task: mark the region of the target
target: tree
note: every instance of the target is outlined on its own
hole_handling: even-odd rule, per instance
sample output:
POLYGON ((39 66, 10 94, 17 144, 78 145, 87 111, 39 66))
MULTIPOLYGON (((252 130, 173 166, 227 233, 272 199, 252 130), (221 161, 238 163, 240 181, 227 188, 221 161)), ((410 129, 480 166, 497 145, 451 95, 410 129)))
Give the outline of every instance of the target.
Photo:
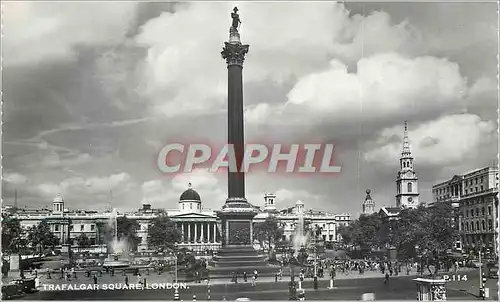
POLYGON ((28 230, 28 234, 27 238, 34 250, 42 253, 47 247, 54 248, 59 241, 59 239, 51 232, 49 224, 44 219, 37 225, 33 226, 28 230))
POLYGON ((20 224, 19 220, 9 215, 2 215, 2 251, 5 253, 19 253, 23 251, 26 247, 26 243, 25 233, 20 224))
POLYGON ((136 251, 137 247, 141 240, 137 235, 137 231, 139 230, 139 226, 138 222, 127 217, 123 216, 117 218, 117 236, 119 240, 126 240, 130 249, 136 251))
POLYGON ((79 248, 86 248, 90 246, 91 245, 90 238, 87 237, 85 233, 82 233, 77 239, 77 241, 79 248))
POLYGON ((148 245, 159 250, 172 249, 175 243, 180 241, 182 235, 180 230, 176 226, 174 222, 165 214, 161 214, 154 218, 149 226, 148 231, 148 245))
POLYGON ((253 229, 255 238, 257 238, 262 246, 266 242, 270 252, 273 242, 275 244, 282 238, 284 231, 280 226, 277 219, 274 217, 267 217, 264 222, 256 223, 253 229))

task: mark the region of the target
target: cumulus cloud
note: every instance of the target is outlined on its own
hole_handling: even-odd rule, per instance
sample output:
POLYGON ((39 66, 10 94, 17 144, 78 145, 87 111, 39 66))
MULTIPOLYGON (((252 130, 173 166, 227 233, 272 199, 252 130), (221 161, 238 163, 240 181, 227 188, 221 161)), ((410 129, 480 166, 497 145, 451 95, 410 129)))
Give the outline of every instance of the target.
MULTIPOLYGON (((311 124, 321 116, 327 117, 333 122, 366 122, 404 116, 411 114, 416 115, 427 112, 449 110, 457 100, 462 99, 467 89, 466 80, 460 74, 458 65, 445 59, 430 57, 409 58, 396 53, 386 53, 364 58, 358 62, 356 74, 349 72, 347 66, 338 60, 332 60, 328 68, 324 71, 307 75, 301 78, 289 93, 287 103, 277 110, 272 110, 266 105, 257 106, 249 111, 251 117, 250 121, 256 121, 260 118, 265 120, 271 114, 281 114, 288 123, 304 123, 311 124)), ((277 118, 272 121, 284 119, 277 118)))
POLYGON ((64 59, 71 58, 76 47, 80 45, 111 44, 124 38, 136 9, 136 4, 132 2, 126 3, 77 3, 61 2, 55 3, 33 2, 9 2, 3 4, 3 54, 4 64, 16 64, 37 63, 47 59, 64 59))
POLYGON ((28 182, 28 178, 25 176, 21 174, 17 173, 5 173, 3 176, 3 180, 11 184, 18 185, 22 184, 26 184, 28 182))
MULTIPOLYGON (((415 31, 406 21, 400 24, 393 24, 389 15, 383 12, 377 12, 365 17, 359 15, 349 16, 349 12, 342 4, 325 2, 312 5, 305 3, 287 3, 286 9, 279 3, 239 3, 242 18, 241 35, 243 42, 250 44, 250 51, 247 57, 244 75, 244 82, 261 82, 265 80, 278 85, 301 77, 320 69, 334 57, 356 62, 361 57, 383 52, 396 51, 407 53, 404 49, 416 49, 411 41, 417 41, 415 31), (253 22, 247 26, 245 20, 266 20, 266 22, 253 22)), ((140 90, 143 96, 149 99, 161 110, 169 116, 181 114, 198 114, 217 111, 225 107, 226 87, 226 75, 225 64, 219 56, 223 43, 227 38, 230 21, 229 13, 234 5, 233 3, 212 3, 194 2, 180 8, 174 13, 165 12, 145 24, 136 38, 137 43, 148 48, 148 55, 144 62, 144 82, 140 90)))
MULTIPOLYGON (((483 121, 479 116, 468 114, 459 114, 457 115, 445 116, 439 119, 422 124, 413 129, 409 129, 409 137, 413 155, 420 166, 425 165, 438 165, 443 166, 447 165, 460 164, 464 161, 473 160, 477 158, 481 148, 491 148, 492 142, 496 141, 496 132, 497 126, 492 121, 483 121)), ((392 165, 395 158, 399 158, 402 147, 402 142, 403 130, 399 127, 383 129, 376 139, 366 144, 366 151, 364 155, 364 159, 369 162, 375 162, 392 165)))
POLYGON ((111 191, 122 193, 130 190, 135 187, 135 184, 131 177, 126 173, 118 173, 103 177, 74 177, 68 178, 58 183, 43 183, 36 186, 35 188, 46 197, 53 197, 56 193, 61 193, 62 195, 91 197, 100 196, 110 196, 111 191))

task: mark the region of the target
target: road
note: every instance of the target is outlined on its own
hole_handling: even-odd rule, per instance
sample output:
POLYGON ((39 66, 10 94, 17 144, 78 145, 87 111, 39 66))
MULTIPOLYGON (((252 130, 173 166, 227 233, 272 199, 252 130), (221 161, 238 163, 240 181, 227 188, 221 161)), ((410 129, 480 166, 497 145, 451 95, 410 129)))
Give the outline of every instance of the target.
MULTIPOLYGON (((413 280, 416 276, 404 276, 392 277, 389 284, 384 284, 382 275, 378 276, 374 274, 373 276, 366 276, 359 278, 352 277, 336 280, 334 289, 327 289, 329 280, 320 280, 319 290, 313 290, 312 281, 304 281, 303 286, 307 300, 359 300, 363 293, 374 293, 377 300, 416 300, 416 286, 413 280)), ((174 290, 155 290, 151 289, 143 290, 130 290, 50 291, 42 291, 28 296, 24 299, 41 300, 173 300, 174 290)), ((286 281, 276 282, 269 280, 262 280, 254 287, 249 283, 241 282, 237 284, 224 284, 220 282, 211 286, 211 300, 234 300, 241 297, 246 297, 252 300, 288 300, 288 286, 286 281)), ((479 283, 479 275, 477 271, 460 272, 460 276, 467 275, 467 281, 451 281, 447 284, 449 300, 475 300, 479 283)), ((188 284, 188 289, 179 290, 180 299, 186 301, 192 301, 195 294, 198 300, 207 300, 207 285, 203 284, 188 284)), ((497 279, 488 279, 487 285, 492 295, 491 300, 498 300, 496 283, 497 279)), ((89 279, 81 282, 91 283, 89 279)))

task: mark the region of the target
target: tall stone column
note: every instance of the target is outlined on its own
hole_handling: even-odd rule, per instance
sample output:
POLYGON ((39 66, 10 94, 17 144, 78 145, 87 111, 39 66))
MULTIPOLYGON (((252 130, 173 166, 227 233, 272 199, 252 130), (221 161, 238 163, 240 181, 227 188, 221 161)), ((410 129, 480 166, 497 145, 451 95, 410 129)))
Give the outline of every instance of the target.
POLYGON ((228 74, 228 144, 234 146, 235 155, 238 172, 232 172, 228 168, 228 199, 225 203, 235 200, 240 201, 245 200, 245 179, 243 171, 239 173, 244 153, 244 130, 243 107, 243 95, 242 72, 245 56, 248 51, 249 45, 241 45, 240 36, 238 32, 235 28, 231 28, 229 42, 225 42, 225 45, 221 53, 227 64, 228 74))
POLYGON ((189 223, 187 224, 188 230, 188 241, 186 242, 191 243, 191 223, 189 223))

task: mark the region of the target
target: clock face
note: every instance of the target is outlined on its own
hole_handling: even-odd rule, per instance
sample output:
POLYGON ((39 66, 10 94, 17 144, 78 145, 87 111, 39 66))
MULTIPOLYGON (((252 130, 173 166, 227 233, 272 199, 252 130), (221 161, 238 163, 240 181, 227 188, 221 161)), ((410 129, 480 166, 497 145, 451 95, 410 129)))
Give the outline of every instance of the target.
POLYGON ((408 171, 406 174, 407 177, 412 177, 412 175, 413 177, 412 172, 408 171))
POLYGON ((411 197, 409 197, 408 200, 409 203, 413 203, 413 198, 411 197))

